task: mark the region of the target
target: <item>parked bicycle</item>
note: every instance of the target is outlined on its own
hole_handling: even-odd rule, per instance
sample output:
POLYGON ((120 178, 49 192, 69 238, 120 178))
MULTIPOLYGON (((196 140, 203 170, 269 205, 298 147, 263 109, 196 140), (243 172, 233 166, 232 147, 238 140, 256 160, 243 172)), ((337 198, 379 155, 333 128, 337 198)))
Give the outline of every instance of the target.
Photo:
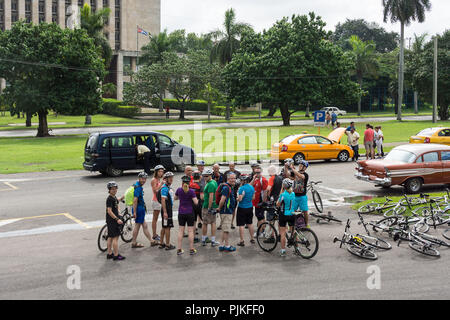
POLYGON ((319 214, 311 212, 309 215, 317 219, 316 222, 319 223, 323 220, 324 221, 329 222, 333 221, 335 222, 342 223, 342 221, 338 219, 331 214, 331 211, 329 211, 328 214, 319 214))
POLYGON ((310 191, 311 191, 312 196, 315 207, 319 213, 323 213, 323 205, 321 197, 319 193, 314 187, 316 185, 322 183, 322 181, 316 181, 318 182, 310 181, 307 186, 307 190, 310 191))
POLYGON ((350 225, 350 219, 348 219, 345 229, 344 234, 341 239, 335 237, 332 243, 340 242, 340 249, 344 245, 346 245, 347 250, 352 254, 362 258, 372 260, 376 260, 378 257, 375 252, 375 247, 365 242, 365 237, 367 236, 361 235, 353 235, 349 233, 350 225))
POLYGON ((385 201, 385 202, 381 204, 379 203, 373 202, 366 204, 362 206, 358 209, 358 212, 362 214, 367 214, 376 212, 381 214, 385 210, 395 207, 396 205, 393 201, 393 200, 387 197, 386 196, 385 201))
MULTIPOLYGON (((120 236, 123 241, 127 243, 131 243, 132 239, 134 224, 134 220, 132 216, 129 212, 128 208, 126 208, 119 214, 119 218, 124 222, 122 225, 119 225, 121 232, 120 236)), ((101 229, 98 236, 98 247, 101 252, 105 252, 107 250, 108 230, 106 223, 101 229)))

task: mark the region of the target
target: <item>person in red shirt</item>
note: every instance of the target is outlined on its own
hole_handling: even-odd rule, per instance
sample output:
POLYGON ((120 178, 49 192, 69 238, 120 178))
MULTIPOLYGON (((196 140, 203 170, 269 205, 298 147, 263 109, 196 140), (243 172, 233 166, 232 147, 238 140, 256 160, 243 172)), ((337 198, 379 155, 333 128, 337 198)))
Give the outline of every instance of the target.
POLYGON ((366 152, 366 159, 374 159, 375 154, 374 153, 374 132, 373 127, 369 124, 366 125, 366 129, 364 132, 364 144, 366 152))
POLYGON ((262 171, 261 167, 255 167, 253 178, 250 184, 254 187, 255 191, 255 195, 252 203, 255 208, 255 215, 258 221, 256 226, 258 227, 265 222, 265 218, 264 213, 265 209, 261 207, 262 203, 266 201, 267 195, 268 182, 266 178, 262 176, 262 171))

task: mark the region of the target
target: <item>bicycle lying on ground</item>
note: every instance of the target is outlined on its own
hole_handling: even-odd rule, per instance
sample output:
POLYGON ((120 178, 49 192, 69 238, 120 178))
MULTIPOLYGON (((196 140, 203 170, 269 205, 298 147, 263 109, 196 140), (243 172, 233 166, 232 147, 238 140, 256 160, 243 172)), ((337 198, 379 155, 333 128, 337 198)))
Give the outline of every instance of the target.
MULTIPOLYGON (((421 253, 428 256, 440 257, 439 251, 434 247, 439 245, 428 240, 423 238, 423 233, 419 233, 415 230, 408 232, 409 247, 417 252, 421 253)), ((394 236, 394 240, 397 241, 398 239, 398 247, 400 244, 404 240, 397 236, 394 236)), ((430 238, 431 236, 426 235, 430 238)))
MULTIPOLYGON (((287 242, 287 247, 293 247, 295 254, 300 256, 305 259, 311 259, 317 254, 319 247, 319 241, 317 235, 309 228, 307 228, 304 222, 304 217, 302 212, 294 212, 296 222, 292 233, 286 232, 287 242)), ((280 237, 274 223, 278 220, 281 213, 280 208, 276 207, 273 203, 268 203, 265 207, 269 209, 274 209, 275 212, 273 220, 261 224, 257 230, 257 243, 262 250, 266 252, 270 252, 274 250, 280 240, 280 237)))
POLYGON ((338 219, 331 214, 331 211, 329 211, 328 214, 319 214, 311 212, 310 211, 309 215, 317 219, 316 222, 319 223, 323 220, 324 221, 329 222, 333 221, 335 222, 342 223, 342 221, 338 219))
POLYGON ((367 214, 375 212, 379 213, 383 213, 384 210, 394 208, 397 204, 392 202, 394 201, 386 196, 384 203, 380 204, 381 203, 372 202, 364 205, 359 208, 358 207, 358 212, 363 214, 367 214))
POLYGON ((372 260, 376 260, 378 257, 375 252, 375 248, 372 244, 366 243, 367 239, 370 243, 371 239, 366 238, 374 238, 368 236, 357 234, 358 235, 353 235, 348 232, 350 228, 350 219, 348 219, 345 229, 344 234, 341 239, 335 237, 332 243, 340 242, 340 249, 344 245, 346 245, 347 250, 352 254, 362 258, 372 260))
MULTIPOLYGON (((123 225, 119 225, 121 232, 120 236, 123 241, 127 243, 131 242, 133 233, 134 224, 134 220, 132 216, 129 212, 128 208, 125 208, 119 215, 119 219, 123 220, 123 225)), ((106 223, 101 229, 98 236, 98 247, 101 252, 105 252, 107 250, 108 230, 106 223)))

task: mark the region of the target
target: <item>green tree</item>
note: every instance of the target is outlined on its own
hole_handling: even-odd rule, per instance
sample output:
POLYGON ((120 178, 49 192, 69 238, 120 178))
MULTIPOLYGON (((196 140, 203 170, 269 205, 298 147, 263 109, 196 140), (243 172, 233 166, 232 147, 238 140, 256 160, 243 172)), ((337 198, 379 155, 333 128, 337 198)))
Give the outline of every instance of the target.
POLYGON ((249 24, 240 22, 236 22, 236 18, 235 11, 231 8, 225 12, 225 17, 223 25, 224 30, 216 30, 210 33, 210 37, 215 40, 211 52, 211 61, 217 61, 223 66, 230 62, 234 53, 239 49, 240 43, 240 39, 244 33, 252 29, 249 24))
POLYGON ((292 113, 309 105, 321 105, 340 104, 356 102, 360 93, 358 84, 351 81, 352 59, 343 53, 341 48, 329 41, 329 33, 324 30, 325 23, 313 13, 307 15, 293 16, 290 22, 287 17, 277 22, 269 29, 257 34, 253 33, 246 34, 242 39, 241 46, 234 56, 232 61, 225 67, 224 74, 228 95, 239 105, 255 104, 260 102, 276 105, 280 108, 284 125, 289 125, 292 113))
POLYGON ((398 84, 399 84, 398 93, 398 106, 397 121, 402 119, 401 111, 402 107, 404 72, 404 27, 409 25, 413 21, 423 22, 425 19, 425 11, 431 10, 431 4, 430 0, 383 0, 382 4, 384 8, 383 14, 385 23, 390 18, 391 23, 400 22, 401 27, 400 38, 400 54, 399 71, 398 75, 399 79, 398 84))
POLYGON ((15 106, 16 111, 38 116, 39 122, 37 137, 49 136, 47 118, 49 110, 64 114, 93 114, 99 110, 101 103, 101 91, 99 79, 103 79, 105 75, 105 68, 96 46, 84 29, 71 30, 67 29, 62 30, 58 25, 42 23, 37 25, 29 24, 19 21, 9 30, 0 33, 0 77, 5 78, 10 84, 4 92, 8 105, 15 106))
MULTIPOLYGON (((376 47, 374 41, 363 41, 357 36, 355 35, 350 37, 348 41, 351 46, 355 64, 354 71, 358 82, 361 90, 362 89, 363 77, 366 75, 371 75, 376 76, 378 65, 375 52, 376 47)), ((361 114, 361 96, 358 100, 358 116, 362 115, 361 114)))
POLYGON ((348 41, 348 40, 352 35, 356 35, 363 41, 373 41, 376 46, 376 51, 380 53, 385 53, 394 50, 398 45, 399 34, 395 32, 388 32, 383 28, 374 22, 370 23, 363 19, 348 19, 343 23, 338 23, 335 28, 335 31, 331 37, 333 41, 345 50, 352 50, 352 48, 348 41))

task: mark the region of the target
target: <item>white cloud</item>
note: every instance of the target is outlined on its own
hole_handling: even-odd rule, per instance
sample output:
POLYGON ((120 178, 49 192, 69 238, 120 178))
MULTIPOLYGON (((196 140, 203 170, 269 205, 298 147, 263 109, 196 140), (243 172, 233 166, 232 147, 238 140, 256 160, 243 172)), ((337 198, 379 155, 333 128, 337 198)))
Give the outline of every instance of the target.
MULTIPOLYGON (((305 14, 312 11, 321 16, 327 24, 327 29, 332 30, 338 22, 343 22, 347 18, 352 19, 363 18, 370 22, 374 21, 389 31, 399 32, 400 24, 383 23, 382 0, 268 0, 161 0, 162 12, 161 10, 162 29, 166 28, 170 31, 177 29, 185 29, 189 32, 205 33, 221 27, 225 10, 231 7, 235 9, 238 21, 250 23, 256 30, 261 31, 272 26, 274 22, 285 16, 292 16, 292 14, 305 14)), ((406 37, 412 37, 414 33, 419 34, 426 32, 430 34, 441 33, 450 27, 449 22, 450 0, 432 0, 432 10, 426 13, 426 19, 424 23, 413 22, 405 31, 406 37)))

